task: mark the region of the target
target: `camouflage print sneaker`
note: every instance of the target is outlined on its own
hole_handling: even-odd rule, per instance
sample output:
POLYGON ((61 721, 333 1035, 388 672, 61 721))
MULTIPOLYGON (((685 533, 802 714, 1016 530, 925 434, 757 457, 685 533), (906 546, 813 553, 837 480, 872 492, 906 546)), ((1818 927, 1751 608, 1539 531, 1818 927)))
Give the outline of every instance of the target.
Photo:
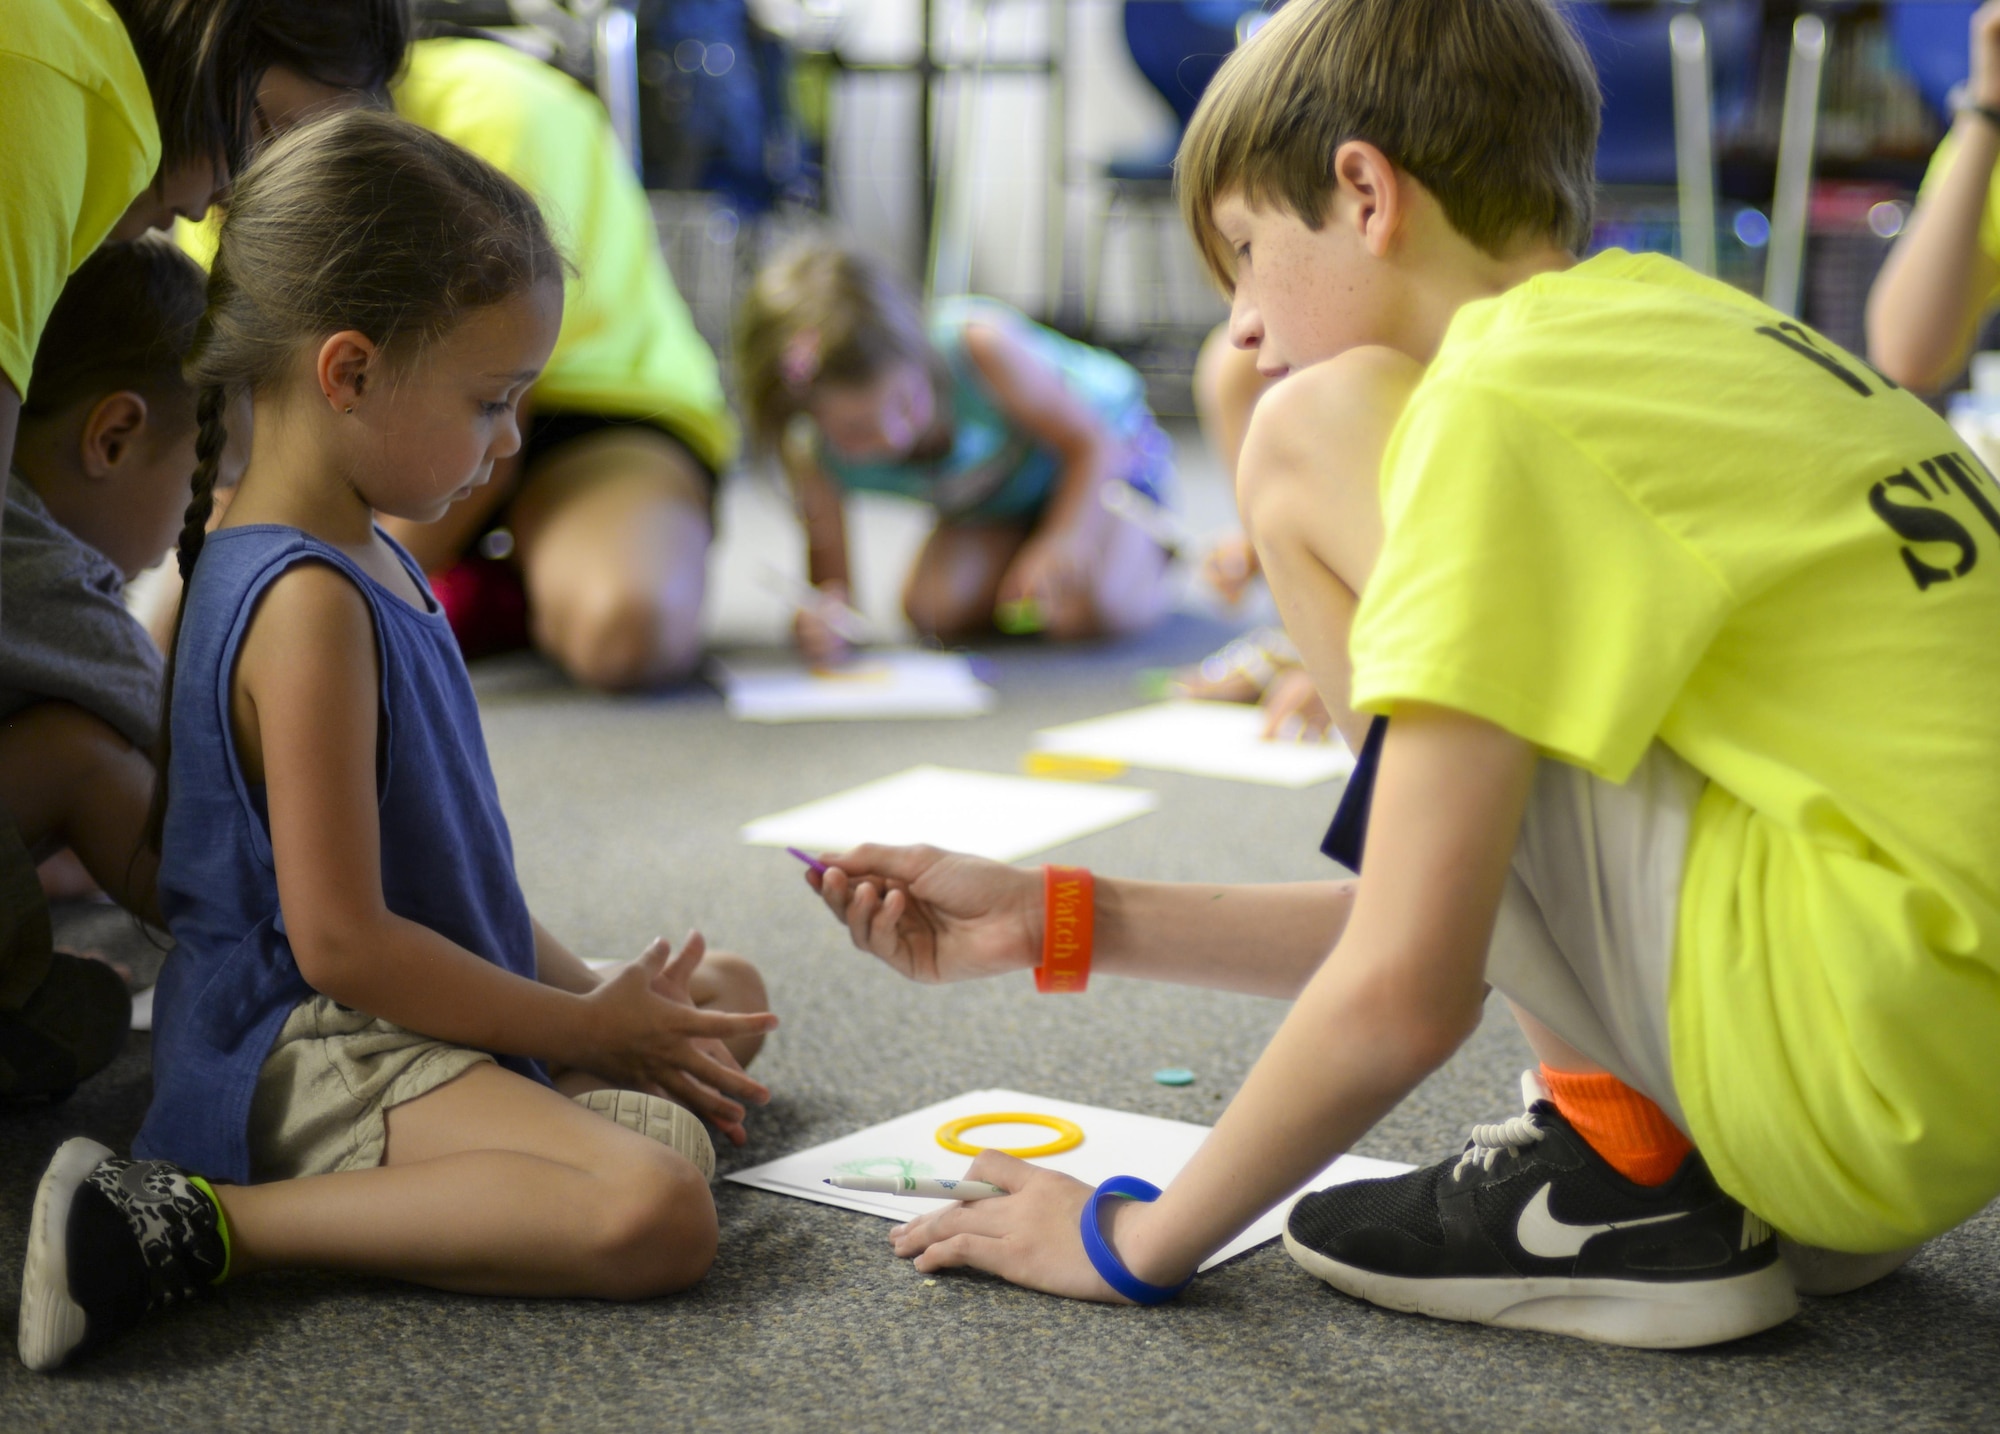
POLYGON ((24 1270, 18 1332, 20 1357, 31 1370, 53 1370, 76 1352, 102 1343, 135 1324, 150 1311, 194 1298, 226 1275, 228 1263, 227 1229, 213 1196, 191 1175, 168 1162, 115 1159, 104 1145, 76 1137, 59 1148, 36 1192, 24 1270))

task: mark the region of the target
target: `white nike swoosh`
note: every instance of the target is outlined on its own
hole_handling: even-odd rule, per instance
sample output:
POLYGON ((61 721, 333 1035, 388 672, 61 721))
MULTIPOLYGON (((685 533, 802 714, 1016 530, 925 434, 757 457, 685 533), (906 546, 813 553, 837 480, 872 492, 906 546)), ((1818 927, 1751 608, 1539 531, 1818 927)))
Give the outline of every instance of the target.
POLYGON ((1612 1230, 1661 1223, 1682 1218, 1686 1212, 1676 1212, 1659 1216, 1598 1224, 1569 1224, 1556 1219, 1548 1208, 1552 1181, 1540 1188, 1524 1208, 1517 1223, 1516 1238, 1522 1249, 1531 1255, 1546 1259, 1562 1259, 1574 1257, 1592 1237, 1612 1230))

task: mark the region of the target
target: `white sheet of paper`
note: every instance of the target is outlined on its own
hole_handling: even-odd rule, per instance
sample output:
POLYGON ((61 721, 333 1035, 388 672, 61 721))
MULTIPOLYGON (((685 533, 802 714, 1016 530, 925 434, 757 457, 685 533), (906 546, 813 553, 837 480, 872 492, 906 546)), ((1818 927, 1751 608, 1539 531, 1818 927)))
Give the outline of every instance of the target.
POLYGON ((153 1023, 153 1005, 156 987, 149 987, 132 996, 130 1029, 136 1031, 151 1031, 153 1023))
POLYGON ((1263 739, 1264 712, 1254 705, 1208 701, 1176 700, 1044 730, 1035 736, 1037 750, 1122 762, 1130 765, 1291 788, 1303 788, 1346 775, 1354 765, 1352 754, 1337 735, 1322 743, 1263 739))
MULTIPOLYGON (((963 1178, 972 1160, 938 1145, 937 1127, 961 1116, 1007 1112, 1044 1114, 1073 1121, 1085 1135, 1077 1148, 1033 1162, 1095 1185, 1116 1174, 1134 1175, 1164 1188, 1179 1172, 1210 1132, 1208 1127, 1002 1089, 969 1092, 807 1150, 728 1175, 733 1182, 902 1222, 939 1206, 941 1202, 835 1189, 823 1181, 836 1174, 883 1174, 963 1178)), ((1303 1189, 1404 1173, 1411 1166, 1348 1154, 1339 1158, 1299 1188, 1303 1189)), ((1201 1266, 1204 1271, 1280 1235, 1290 1194, 1201 1266)), ((1042 1126, 998 1124, 966 1130, 961 1138, 975 1146, 1021 1147, 1042 1144, 1057 1137, 1042 1126)))
POLYGON ((867 841, 895 845, 924 843, 1007 863, 1118 824, 1156 808, 1157 793, 1125 787, 1016 777, 922 765, 811 803, 752 821, 740 831, 745 843, 817 851, 842 850, 867 841))
POLYGON ((714 660, 709 669, 724 693, 727 710, 737 720, 765 723, 973 717, 990 711, 997 705, 997 692, 976 678, 965 654, 909 650, 883 650, 860 653, 847 667, 820 673, 798 663, 736 663, 714 660))

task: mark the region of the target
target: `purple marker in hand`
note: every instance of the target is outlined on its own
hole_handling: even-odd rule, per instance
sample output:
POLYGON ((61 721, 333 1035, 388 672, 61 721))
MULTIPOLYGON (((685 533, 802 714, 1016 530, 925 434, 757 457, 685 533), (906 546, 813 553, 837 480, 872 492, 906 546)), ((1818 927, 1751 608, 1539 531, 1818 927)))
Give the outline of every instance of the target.
POLYGON ((794 847, 785 847, 788 853, 804 863, 816 873, 823 875, 829 869, 827 863, 821 861, 794 847))

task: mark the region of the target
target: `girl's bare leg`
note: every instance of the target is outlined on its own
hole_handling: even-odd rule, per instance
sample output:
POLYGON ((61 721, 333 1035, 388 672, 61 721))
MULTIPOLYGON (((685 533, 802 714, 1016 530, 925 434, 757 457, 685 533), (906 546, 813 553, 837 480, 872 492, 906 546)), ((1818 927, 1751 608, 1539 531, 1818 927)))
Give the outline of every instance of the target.
POLYGON ((1351 671, 1348 640, 1359 597, 1380 551, 1383 534, 1378 482, 1388 437, 1421 371, 1411 360, 1384 352, 1362 349, 1293 374, 1270 389, 1255 408, 1237 472, 1238 504, 1289 633, 1344 737, 1358 751, 1368 722, 1350 709, 1351 671))
POLYGON ((534 623, 536 645, 581 684, 612 690, 656 685, 687 677, 700 660, 708 551, 713 538, 709 478, 686 451, 659 431, 636 426, 601 431, 567 442, 540 457, 527 472, 510 516, 534 623))
POLYGON ((449 1083, 389 1111, 385 1161, 379 1168, 249 1186, 216 1187, 230 1227, 233 1272, 300 1266, 388 1276, 453 1290, 478 1293, 632 1299, 673 1292, 699 1281, 713 1260, 718 1230, 707 1182, 691 1163, 673 1151, 500 1067, 481 1064, 449 1083))
POLYGON ((921 635, 949 642, 992 632, 1000 582, 1030 533, 1025 524, 981 524, 942 522, 929 535, 905 583, 903 605, 906 616, 921 635))

